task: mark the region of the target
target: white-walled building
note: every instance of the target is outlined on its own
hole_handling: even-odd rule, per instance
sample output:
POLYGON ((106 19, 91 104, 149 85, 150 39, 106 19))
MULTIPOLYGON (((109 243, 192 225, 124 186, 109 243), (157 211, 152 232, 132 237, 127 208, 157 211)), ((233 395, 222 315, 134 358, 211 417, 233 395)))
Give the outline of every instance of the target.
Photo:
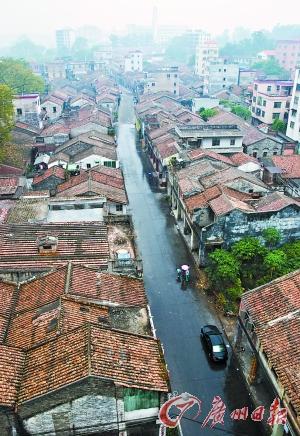
POLYGON ((139 50, 134 50, 136 51, 131 51, 125 56, 124 61, 124 71, 127 72, 142 72, 143 70, 143 55, 141 51, 139 50))
POLYGON ((197 125, 175 126, 175 134, 180 138, 181 146, 187 149, 193 149, 198 148, 212 151, 223 154, 229 154, 238 153, 243 151, 242 140, 243 142, 243 133, 237 125, 216 125, 207 124, 203 125, 197 125))
POLYGON ((65 28, 67 29, 60 29, 56 30, 56 47, 59 52, 63 52, 70 49, 72 46, 75 39, 75 34, 73 30, 69 28, 65 28))
POLYGON ((57 119, 61 116, 63 108, 64 101, 54 96, 48 96, 42 103, 42 108, 44 115, 52 121, 56 120, 57 119))
POLYGON ((295 73, 295 77, 294 84, 293 88, 289 114, 286 135, 296 141, 300 142, 300 68, 298 68, 295 73))
POLYGON ((212 40, 209 34, 204 33, 199 35, 199 39, 198 43, 196 47, 195 60, 195 74, 200 77, 204 77, 208 75, 208 67, 210 63, 218 58, 219 54, 218 46, 216 42, 212 40))
POLYGON ((169 92, 175 96, 179 96, 179 76, 178 67, 165 67, 167 68, 158 69, 145 74, 145 81, 144 90, 145 94, 160 92, 161 91, 165 92, 169 92))
POLYGON ((24 122, 31 125, 37 126, 38 128, 42 128, 41 113, 41 107, 40 98, 39 94, 26 94, 22 95, 15 95, 13 99, 13 103, 15 115, 15 119, 20 122, 24 122))
POLYGON ((239 64, 229 63, 228 64, 227 60, 219 58, 210 62, 208 68, 208 74, 205 78, 204 85, 204 93, 206 89, 209 95, 224 89, 227 89, 231 86, 238 85, 239 71, 239 64))

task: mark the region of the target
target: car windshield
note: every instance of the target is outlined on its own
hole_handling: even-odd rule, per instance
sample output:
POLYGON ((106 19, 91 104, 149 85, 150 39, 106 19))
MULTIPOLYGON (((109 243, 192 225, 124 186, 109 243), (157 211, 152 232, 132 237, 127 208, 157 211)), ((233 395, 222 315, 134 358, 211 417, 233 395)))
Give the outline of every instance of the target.
POLYGON ((213 352, 223 352, 224 350, 224 346, 221 344, 217 344, 219 345, 213 345, 213 352))

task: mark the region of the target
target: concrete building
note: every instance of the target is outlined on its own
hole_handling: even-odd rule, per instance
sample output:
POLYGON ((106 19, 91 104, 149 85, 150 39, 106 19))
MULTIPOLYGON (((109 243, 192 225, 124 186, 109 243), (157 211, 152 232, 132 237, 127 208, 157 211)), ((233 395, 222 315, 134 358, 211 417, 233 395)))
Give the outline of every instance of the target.
POLYGON ((300 70, 299 68, 296 70, 294 84, 292 94, 292 98, 291 102, 287 128, 286 135, 296 141, 300 142, 300 70))
POLYGON ((275 80, 255 80, 254 82, 251 111, 253 120, 257 124, 263 123, 266 124, 272 124, 277 119, 284 121, 288 121, 288 117, 293 85, 293 81, 275 80))
POLYGON ((217 59, 219 54, 218 49, 217 43, 211 39, 210 34, 204 33, 199 36, 199 41, 196 48, 195 59, 195 74, 200 77, 206 77, 208 74, 208 69, 210 62, 211 62, 217 59))
POLYGON ((13 99, 13 104, 15 113, 15 117, 16 121, 23 122, 37 127, 42 129, 41 112, 41 107, 40 98, 39 94, 26 94, 22 95, 15 95, 13 99))
POLYGON ((143 55, 141 51, 139 50, 134 50, 136 51, 131 51, 125 56, 124 61, 124 72, 142 72, 143 70, 143 55))
POLYGON ((230 154, 241 152, 243 149, 242 143, 243 139, 243 133, 237 125, 215 125, 208 124, 204 125, 175 126, 175 131, 178 137, 181 146, 187 149, 199 148, 213 151, 217 153, 230 154))
POLYGON ((179 96, 179 79, 178 66, 168 67, 160 69, 154 70, 150 72, 145 73, 145 78, 144 93, 147 94, 154 93, 162 91, 165 92, 169 92, 175 96, 179 96))
POLYGON ((64 29, 60 29, 56 30, 56 47, 58 52, 62 54, 68 52, 71 48, 75 38, 74 37, 74 32, 71 28, 68 28, 64 29))
POLYGON ((204 94, 206 90, 209 95, 213 94, 223 89, 227 89, 231 86, 234 86, 238 84, 239 74, 239 68, 238 64, 229 63, 226 59, 215 59, 210 62, 208 68, 208 74, 205 78, 204 83, 204 94))
POLYGON ((275 56, 281 66, 285 69, 289 71, 292 79, 294 75, 296 68, 300 63, 300 39, 298 40, 282 40, 278 41, 275 51, 275 56))

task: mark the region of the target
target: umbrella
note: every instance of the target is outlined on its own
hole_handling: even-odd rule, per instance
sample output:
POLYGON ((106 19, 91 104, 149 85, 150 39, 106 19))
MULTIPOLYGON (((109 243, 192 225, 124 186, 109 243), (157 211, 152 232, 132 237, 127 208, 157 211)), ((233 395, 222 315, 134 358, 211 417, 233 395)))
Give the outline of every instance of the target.
POLYGON ((181 268, 184 272, 185 271, 189 270, 189 266, 187 265, 182 265, 181 268))

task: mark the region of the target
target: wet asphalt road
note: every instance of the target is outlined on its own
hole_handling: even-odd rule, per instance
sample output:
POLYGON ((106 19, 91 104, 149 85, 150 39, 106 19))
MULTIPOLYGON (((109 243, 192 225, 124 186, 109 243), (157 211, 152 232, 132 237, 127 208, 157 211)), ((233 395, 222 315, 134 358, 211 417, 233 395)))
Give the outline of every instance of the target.
MULTIPOLYGON (((196 422, 186 419, 182 419, 182 428, 184 436, 208 435, 219 436, 228 434, 250 436, 263 435, 262 425, 249 421, 232 421, 229 412, 247 405, 252 412, 253 407, 235 359, 230 348, 227 365, 214 365, 208 360, 199 336, 201 327, 210 323, 220 326, 217 316, 204 295, 195 288, 192 280, 187 289, 182 291, 180 284, 176 282, 176 266, 184 263, 193 264, 192 259, 174 224, 174 219, 170 214, 169 207, 163 195, 157 190, 154 179, 150 174, 151 168, 145 155, 135 140, 134 115, 131 96, 124 95, 121 102, 119 117, 118 151, 124 175, 139 248, 143 260, 145 285, 158 337, 162 342, 170 375, 172 390, 179 393, 188 392, 202 400, 202 412, 196 422), (211 403, 215 395, 220 395, 226 405, 224 426, 218 424, 213 430, 208 426, 201 429, 201 423, 205 418, 211 407, 211 403)), ((192 265, 190 277, 196 276, 192 265)), ((186 415, 192 419, 192 414, 186 415)))

